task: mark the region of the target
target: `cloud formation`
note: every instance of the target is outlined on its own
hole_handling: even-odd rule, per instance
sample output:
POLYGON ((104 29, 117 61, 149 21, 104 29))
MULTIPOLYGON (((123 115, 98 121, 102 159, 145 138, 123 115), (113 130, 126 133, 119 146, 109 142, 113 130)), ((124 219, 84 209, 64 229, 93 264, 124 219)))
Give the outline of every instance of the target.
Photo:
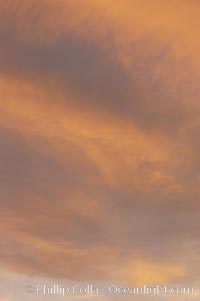
POLYGON ((0 1, 0 109, 1 113, 0 124, 0 202, 1 208, 0 217, 1 229, 0 265, 5 269, 25 275, 43 277, 55 277, 71 280, 121 281, 134 284, 196 282, 199 276, 199 184, 200 180, 199 167, 199 109, 199 72, 200 68, 198 3, 194 1, 150 1, 120 1, 108 0, 101 1, 42 0, 23 1, 0 1))

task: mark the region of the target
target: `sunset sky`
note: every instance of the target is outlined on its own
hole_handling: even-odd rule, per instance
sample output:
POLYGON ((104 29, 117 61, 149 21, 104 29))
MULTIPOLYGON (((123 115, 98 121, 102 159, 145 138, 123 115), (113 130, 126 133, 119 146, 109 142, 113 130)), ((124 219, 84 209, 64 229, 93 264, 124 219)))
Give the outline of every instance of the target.
MULTIPOLYGON (((25 294, 24 289, 27 285, 38 282, 94 282, 99 284, 117 282, 133 287, 147 284, 200 286, 200 104, 200 2, 195 0, 0 0, 0 301, 57 300, 61 299, 25 294)), ((64 300, 121 301, 125 297, 97 296, 72 296, 64 300)), ((162 301, 199 300, 200 293, 192 296, 163 297, 162 301)), ((141 296, 133 299, 139 301, 153 299, 141 296)))

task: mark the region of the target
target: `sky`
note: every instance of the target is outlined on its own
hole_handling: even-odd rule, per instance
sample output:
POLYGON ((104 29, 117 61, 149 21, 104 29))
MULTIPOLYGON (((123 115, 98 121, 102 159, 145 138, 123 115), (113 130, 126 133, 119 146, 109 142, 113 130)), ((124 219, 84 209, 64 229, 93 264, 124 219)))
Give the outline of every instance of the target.
MULTIPOLYGON (((200 162, 199 158, 200 146, 200 41, 199 37, 200 19, 200 3, 196 0, 28 0, 0 0, 0 280, 0 301, 49 300, 49 296, 27 295, 24 288, 28 285, 38 283, 96 283, 100 285, 117 282, 131 287, 146 285, 185 285, 199 288, 200 264, 200 162)), ((87 296, 67 296, 66 300, 124 300, 124 296, 87 296)), ((198 292, 191 296, 164 296, 163 300, 196 300, 200 297, 198 292)), ((140 297, 136 300, 152 300, 152 297, 140 297)), ((61 299, 57 296, 53 296, 53 300, 61 299)))

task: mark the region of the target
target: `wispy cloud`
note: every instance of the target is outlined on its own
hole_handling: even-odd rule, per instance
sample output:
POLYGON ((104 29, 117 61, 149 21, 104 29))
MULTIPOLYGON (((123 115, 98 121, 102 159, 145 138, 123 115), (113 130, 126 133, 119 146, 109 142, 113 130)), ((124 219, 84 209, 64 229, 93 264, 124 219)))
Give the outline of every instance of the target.
POLYGON ((117 280, 129 283, 157 282, 176 283, 197 281, 199 274, 199 183, 200 179, 199 168, 199 95, 199 34, 198 3, 194 1, 153 2, 141 1, 68 1, 35 0, 29 1, 0 1, 0 109, 1 113, 0 124, 0 203, 1 207, 0 218, 1 226, 0 263, 5 269, 27 275, 54 277, 73 280, 93 279, 100 281, 117 280))

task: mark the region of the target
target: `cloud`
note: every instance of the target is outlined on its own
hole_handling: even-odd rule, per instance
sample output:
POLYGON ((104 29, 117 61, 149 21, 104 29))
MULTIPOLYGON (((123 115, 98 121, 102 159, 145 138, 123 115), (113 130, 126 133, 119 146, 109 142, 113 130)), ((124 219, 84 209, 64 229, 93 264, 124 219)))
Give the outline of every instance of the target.
POLYGON ((1 157, 0 172, 1 236, 0 261, 4 268, 23 274, 77 280, 94 279, 100 281, 116 280, 137 283, 162 281, 167 283, 196 280, 199 272, 199 246, 198 242, 199 214, 199 137, 199 65, 198 22, 196 14, 196 2, 176 1, 172 4, 155 1, 151 4, 135 1, 83 1, 34 1, 0 1, 2 12, 0 35, 0 103, 1 117, 0 121, 1 157))
MULTIPOLYGON (((186 52, 181 60, 176 58, 173 51, 174 36, 170 27, 170 37, 166 36, 165 40, 156 28, 167 29, 171 18, 167 15, 165 21, 155 21, 154 6, 158 6, 160 14, 164 14, 162 7, 154 2, 150 17, 152 24, 147 30, 150 20, 143 21, 147 10, 142 6, 143 22, 146 32, 141 31, 140 26, 142 21, 137 18, 133 21, 127 22, 120 18, 118 24, 115 15, 118 10, 122 8, 121 16, 128 12, 130 3, 112 6, 112 1, 104 2, 100 8, 101 16, 105 22, 103 33, 100 25, 98 25, 99 17, 96 11, 98 6, 97 2, 85 1, 83 12, 73 16, 82 5, 78 0, 77 5, 61 1, 57 5, 50 1, 43 1, 41 5, 36 0, 30 5, 24 2, 21 9, 21 22, 19 22, 20 15, 18 6, 3 5, 5 10, 9 17, 2 21, 1 40, 1 56, 0 63, 2 71, 10 76, 15 74, 19 78, 39 82, 48 86, 53 84, 63 97, 64 103, 68 105, 70 101, 67 93, 68 89, 72 89, 82 97, 80 102, 77 97, 73 101, 87 110, 100 110, 117 114, 118 118, 129 119, 146 129, 154 127, 166 130, 171 134, 185 124, 191 122, 191 118, 198 119, 194 109, 188 112, 187 105, 187 97, 193 98, 194 104, 198 98, 198 76, 195 66, 199 61, 191 61, 191 56, 186 52), (131 39, 123 40, 125 25, 127 30, 133 30, 131 39), (21 26, 26 23, 26 34, 21 35, 21 26), (52 25, 51 20, 58 15, 61 21, 57 21, 52 25), (10 26, 10 17, 16 25, 15 29, 10 26), (47 38, 49 31, 52 39, 47 38), (37 15, 38 23, 34 22, 37 15), (192 73, 193 80, 189 77, 192 73), (120 41, 116 40, 119 35, 120 41), (102 9, 106 10, 104 15, 102 9)), ((181 46, 187 41, 188 35, 179 38, 181 46)), ((135 2, 136 9, 140 12, 141 8, 135 2)), ((180 33, 180 28, 178 24, 176 30, 180 33)), ((171 12, 170 6, 166 8, 171 12)), ((186 3, 182 6, 185 10, 186 3)), ((57 103, 61 99, 57 97, 57 103)), ((186 31, 185 27, 181 30, 186 31)))

